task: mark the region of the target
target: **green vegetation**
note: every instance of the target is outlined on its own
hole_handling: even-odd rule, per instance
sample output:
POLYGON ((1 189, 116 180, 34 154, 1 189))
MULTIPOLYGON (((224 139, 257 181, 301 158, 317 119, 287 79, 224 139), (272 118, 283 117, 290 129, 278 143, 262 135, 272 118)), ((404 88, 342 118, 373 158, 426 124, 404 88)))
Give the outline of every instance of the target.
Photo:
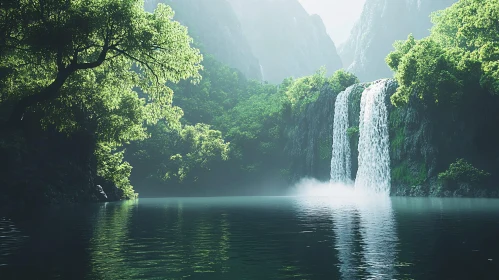
POLYGON ((111 181, 124 191, 126 197, 133 197, 133 191, 127 178, 132 167, 123 160, 123 152, 120 146, 131 141, 143 140, 148 137, 144 124, 152 125, 163 120, 171 126, 178 125, 182 112, 178 107, 172 106, 173 90, 165 84, 189 78, 199 81, 202 57, 197 49, 190 47, 191 40, 185 27, 172 20, 173 10, 162 4, 152 13, 144 12, 142 0, 94 0, 89 1, 46 1, 35 4, 29 1, 9 1, 0 7, 1 38, 0 45, 0 67, 2 74, 0 78, 1 104, 4 111, 10 112, 3 126, 4 130, 27 129, 27 123, 39 122, 45 129, 54 128, 68 135, 83 131, 95 135, 94 153, 97 160, 97 174, 111 181))
POLYGON ((389 125, 391 137, 391 142, 390 144, 392 153, 393 152, 399 150, 402 148, 406 137, 405 132, 405 125, 401 117, 402 109, 403 108, 397 107, 390 113, 389 120, 389 125))
MULTIPOLYGON (((391 97, 391 102, 397 107, 390 114, 390 126, 391 150, 396 162, 401 161, 393 170, 392 176, 397 180, 412 184, 418 182, 410 175, 415 173, 402 161, 409 151, 404 151, 404 141, 411 139, 412 143, 419 143, 422 154, 431 151, 438 151, 437 168, 450 164, 449 170, 439 173, 438 178, 448 190, 456 190, 460 183, 472 185, 477 190, 485 188, 483 179, 489 175, 461 159, 453 163, 449 162, 456 158, 471 158, 475 154, 479 154, 480 160, 475 163, 485 166, 496 166, 498 136, 491 123, 497 122, 497 114, 493 113, 498 104, 499 80, 499 53, 497 15, 499 8, 499 1, 461 0, 447 8, 433 13, 431 18, 434 25, 431 30, 430 36, 417 40, 411 35, 404 41, 394 42, 394 50, 386 58, 386 62, 395 73, 399 87, 391 97), (400 112, 407 109, 409 105, 413 113, 406 122, 400 118, 400 112), (408 125, 415 127, 421 125, 416 135, 407 130, 408 125), (460 135, 466 135, 476 140, 472 141, 460 135)), ((470 188, 468 194, 475 193, 470 188)))
POLYGON ((359 127, 357 126, 352 126, 354 127, 349 127, 347 130, 347 134, 349 138, 355 137, 358 136, 359 132, 359 127))
MULTIPOLYGON (((221 148, 204 161, 204 166, 199 165, 199 161, 191 160, 183 166, 174 163, 186 158, 173 153, 180 147, 162 143, 185 143, 181 140, 175 140, 171 132, 161 132, 156 129, 151 130, 151 138, 141 143, 133 144, 128 153, 128 158, 134 167, 134 177, 149 178, 161 184, 177 183, 191 185, 195 182, 204 183, 208 181, 236 178, 242 181, 272 173, 281 175, 281 179, 288 180, 290 159, 285 147, 290 135, 296 132, 296 117, 301 115, 304 109, 317 99, 327 85, 338 93, 359 80, 355 76, 341 70, 336 72, 330 77, 325 76, 326 70, 322 67, 313 75, 297 79, 287 78, 279 86, 245 79, 241 73, 224 65, 209 55, 204 55, 203 68, 200 72, 203 78, 197 85, 185 80, 172 86, 175 92, 173 104, 182 108, 186 112, 181 121, 185 126, 200 123, 209 124, 212 129, 221 131, 220 139, 230 142, 230 148, 221 148)), ((318 155, 323 160, 331 157, 330 138, 318 144, 318 155)))
POLYGON ((438 177, 440 181, 456 183, 460 182, 465 183, 472 183, 474 184, 483 182, 486 177, 490 176, 490 173, 478 169, 465 160, 461 158, 455 161, 455 162, 450 164, 449 168, 445 172, 439 173, 438 177))
MULTIPOLYGON (((328 112, 317 105, 332 102, 337 94, 360 81, 353 74, 340 70, 327 77, 324 66, 310 76, 286 79, 277 85, 247 79, 242 73, 218 61, 204 50, 201 42, 193 42, 186 28, 173 19, 174 12, 167 5, 159 5, 153 13, 143 11, 144 2, 139 0, 41 1, 12 0, 0 5, 0 154, 15 163, 16 176, 39 169, 39 174, 28 180, 10 180, 8 168, 3 168, 0 183, 19 193, 36 189, 38 196, 49 196, 53 193, 39 191, 35 186, 50 185, 50 192, 63 191, 62 174, 73 167, 75 180, 83 182, 73 194, 93 196, 93 184, 113 185, 119 190, 119 199, 136 197, 132 183, 147 181, 166 186, 205 184, 251 181, 277 175, 283 180, 290 180, 298 171, 314 176, 324 171, 331 157, 330 127, 325 128, 317 123, 318 116, 327 117, 328 112), (40 165, 48 155, 59 162, 46 168, 66 167, 48 184, 40 165), (298 167, 292 160, 299 159, 307 162, 298 167), (68 155, 57 155, 58 148, 68 155), (84 183, 92 187, 83 190, 84 183)), ((399 87, 390 100, 397 107, 390 112, 391 153, 403 150, 404 142, 411 137, 402 111, 414 100, 433 118, 440 117, 430 131, 421 129, 420 143, 451 128, 463 127, 475 134, 474 127, 463 120, 464 114, 477 124, 488 118, 468 108, 484 97, 494 96, 499 91, 499 26, 496 22, 499 1, 461 0, 449 8, 432 14, 434 26, 429 37, 417 40, 411 35, 404 41, 395 42, 393 50, 385 60, 394 71, 399 87)), ((425 163, 413 163, 399 157, 391 173, 394 181, 412 185, 423 185, 428 175, 425 163)), ((444 182, 481 182, 488 174, 459 159, 437 177, 444 182)), ((350 126, 347 131, 352 149, 358 145, 358 117, 363 86, 355 88, 349 99, 350 126)), ((451 147, 456 142, 450 137, 438 143, 451 147)), ((490 124, 476 129, 477 133, 491 129, 490 124)), ((491 146, 480 134, 476 139, 491 146)), ((410 120, 417 125, 419 112, 410 120)), ((445 157, 449 161, 466 155, 445 157)))
POLYGON ((196 171, 205 170, 209 170, 210 165, 218 161, 227 160, 229 152, 229 143, 225 143, 223 139, 220 131, 211 129, 209 125, 204 124, 188 125, 184 125, 180 128, 171 128, 162 123, 150 128, 151 133, 151 137, 142 141, 135 143, 129 147, 127 153, 133 164, 137 168, 136 172, 138 176, 143 178, 152 177, 164 180, 172 180, 192 182, 197 180, 196 171))
POLYGON ((391 99, 394 104, 399 105, 407 103, 411 94, 415 94, 427 104, 455 104, 461 101, 464 94, 471 94, 472 89, 481 87, 491 92, 498 92, 499 88, 499 48, 498 42, 499 27, 493 19, 497 16, 493 13, 499 9, 499 1, 461 0, 445 10, 435 12, 432 16, 433 26, 430 36, 421 40, 415 40, 411 34, 405 42, 396 42, 394 46, 395 50, 386 57, 387 64, 396 72, 395 76, 400 86, 391 99))
MULTIPOLYGON (((323 67, 313 75, 296 79, 288 78, 280 86, 248 80, 238 71, 220 63, 208 54, 204 57, 196 47, 203 42, 193 42, 185 27, 173 19, 172 8, 160 4, 153 13, 145 12, 142 0, 45 1, 35 4, 28 1, 16 0, 0 5, 0 56, 0 117, 2 132, 0 153, 12 153, 7 148, 17 146, 10 142, 24 138, 23 157, 18 160, 19 167, 23 167, 24 162, 37 160, 36 154, 27 151, 39 149, 34 143, 41 140, 52 142, 62 134, 68 137, 61 142, 68 150, 80 148, 81 154, 60 156, 61 163, 68 161, 87 176, 97 176, 102 184, 111 184, 119 189, 120 198, 131 198, 135 196, 132 184, 134 178, 148 179, 165 184, 169 183, 188 184, 206 181, 209 176, 230 173, 236 177, 259 176, 266 172, 275 171, 289 178, 289 162, 283 145, 287 133, 294 129, 293 116, 297 116, 311 103, 315 102, 326 85, 338 92, 358 81, 353 75, 340 70, 327 78, 323 67)), ((7 184, 13 183, 4 177, 7 184)))
POLYGON ((404 161, 400 164, 392 169, 391 175, 393 181, 409 185, 410 186, 418 186, 424 183, 426 179, 427 175, 427 169, 424 163, 420 165, 418 169, 413 171, 409 167, 408 163, 404 161))
POLYGON ((330 138, 323 138, 319 140, 319 146, 318 150, 319 156, 320 159, 329 162, 331 162, 332 154, 332 139, 330 138))

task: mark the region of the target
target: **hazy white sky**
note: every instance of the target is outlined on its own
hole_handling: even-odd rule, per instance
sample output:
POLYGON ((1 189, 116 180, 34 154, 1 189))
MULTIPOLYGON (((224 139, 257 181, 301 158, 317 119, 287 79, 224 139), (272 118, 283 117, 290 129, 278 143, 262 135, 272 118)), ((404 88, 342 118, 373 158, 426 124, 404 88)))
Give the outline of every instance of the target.
POLYGON ((338 47, 340 45, 347 39, 354 24, 360 16, 365 0, 299 0, 299 1, 309 14, 318 14, 322 19, 330 36, 338 47))

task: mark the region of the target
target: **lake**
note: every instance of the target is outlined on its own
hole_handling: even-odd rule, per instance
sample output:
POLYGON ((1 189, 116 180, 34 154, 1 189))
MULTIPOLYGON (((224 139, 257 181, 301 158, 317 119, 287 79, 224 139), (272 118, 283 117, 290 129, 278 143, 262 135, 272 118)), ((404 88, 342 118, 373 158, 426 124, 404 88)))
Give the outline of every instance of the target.
POLYGON ((186 198, 142 199, 127 202, 55 207, 41 211, 29 219, 16 219, 0 218, 0 279, 235 279, 499 279, 499 200, 488 199, 390 198, 374 197, 358 199, 319 197, 219 197, 215 198, 186 198))

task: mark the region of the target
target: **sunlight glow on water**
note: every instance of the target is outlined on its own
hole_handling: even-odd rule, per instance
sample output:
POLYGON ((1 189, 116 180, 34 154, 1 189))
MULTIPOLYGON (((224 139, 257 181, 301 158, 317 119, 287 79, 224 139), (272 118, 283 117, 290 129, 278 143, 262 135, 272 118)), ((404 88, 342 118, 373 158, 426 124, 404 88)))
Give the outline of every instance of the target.
POLYGON ((299 210, 311 216, 322 215, 330 216, 332 227, 335 234, 335 249, 338 253, 339 262, 337 266, 343 279, 354 279, 362 270, 374 279, 391 279, 395 275, 396 249, 398 241, 395 230, 395 221, 390 198, 384 194, 365 193, 360 189, 356 189, 350 185, 322 183, 312 179, 305 179, 296 185, 293 194, 299 198, 296 202, 299 210), (355 256, 355 245, 360 243, 362 248, 362 254, 355 256))

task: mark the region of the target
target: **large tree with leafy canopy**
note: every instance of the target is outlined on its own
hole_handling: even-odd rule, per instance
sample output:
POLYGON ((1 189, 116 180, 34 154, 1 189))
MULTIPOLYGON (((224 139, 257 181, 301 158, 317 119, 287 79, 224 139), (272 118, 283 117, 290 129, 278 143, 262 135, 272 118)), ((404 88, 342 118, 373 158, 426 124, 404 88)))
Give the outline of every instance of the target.
POLYGON ((19 128, 29 116, 36 116, 35 121, 40 118, 44 126, 51 125, 64 132, 71 133, 83 129, 95 135, 95 152, 98 162, 98 175, 115 182, 129 196, 133 193, 127 178, 131 169, 130 165, 123 161, 123 152, 116 149, 123 143, 147 138, 146 124, 153 124, 163 118, 169 126, 179 126, 179 120, 183 113, 181 109, 172 105, 173 92, 166 84, 190 78, 195 81, 199 80, 202 57, 198 50, 190 46, 192 42, 185 27, 173 20, 173 12, 170 7, 160 4, 152 14, 144 11, 142 0, 8 0, 0 2, 0 105, 11 110, 4 128, 19 128))
MULTIPOLYGON (((178 112, 171 107, 172 92, 165 84, 169 81, 177 82, 190 77, 199 78, 198 72, 202 58, 197 49, 191 48, 191 39, 187 33, 187 29, 172 19, 174 11, 162 4, 152 13, 144 12, 143 1, 133 0, 42 0, 38 1, 26 0, 2 1, 0 8, 0 53, 2 57, 0 68, 4 69, 2 83, 2 100, 11 100, 16 101, 8 122, 14 123, 19 122, 27 111, 39 110, 40 105, 48 107, 52 102, 66 103, 64 108, 76 104, 91 110, 92 102, 86 102, 99 97, 103 100, 118 100, 122 92, 127 96, 133 88, 140 88, 147 96, 147 115, 151 121, 178 112)), ((119 104, 114 104, 115 109, 119 109, 119 104)))
POLYGON ((478 86, 490 93, 499 93, 499 23, 499 0, 461 0, 450 7, 432 14, 433 27, 430 36, 418 41, 411 36, 404 42, 396 42, 394 51, 387 56, 387 64, 396 72, 396 78, 400 85, 397 91, 392 97, 392 103, 401 104, 407 103, 411 94, 416 94, 427 103, 454 103, 459 102, 465 92, 474 92, 478 86))

